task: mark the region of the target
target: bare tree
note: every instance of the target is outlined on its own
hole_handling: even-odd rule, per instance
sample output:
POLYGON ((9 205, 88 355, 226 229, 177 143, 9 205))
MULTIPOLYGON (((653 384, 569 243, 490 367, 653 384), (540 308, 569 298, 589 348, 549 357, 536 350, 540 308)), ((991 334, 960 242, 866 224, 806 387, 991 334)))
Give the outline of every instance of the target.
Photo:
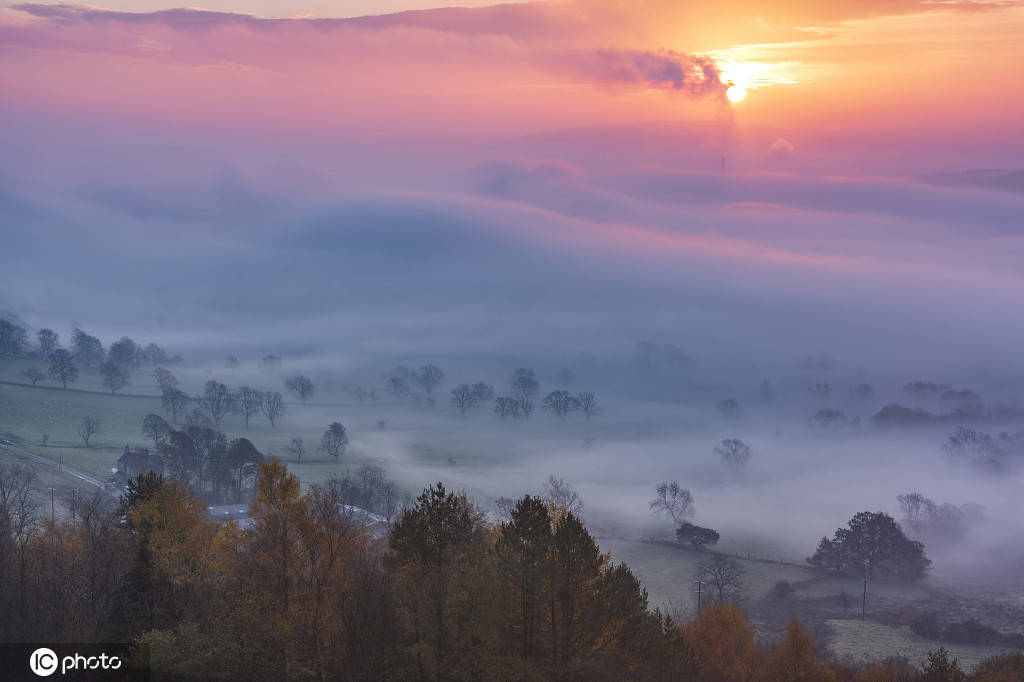
POLYGON ((684 520, 692 515, 694 511, 693 499, 689 490, 680 487, 677 481, 659 483, 656 487, 656 497, 650 503, 650 510, 656 514, 667 514, 676 526, 680 525, 684 520))
POLYGON ((57 333, 52 330, 47 328, 42 328, 37 334, 38 343, 42 356, 48 358, 59 346, 59 337, 57 333))
POLYGON ((722 459, 724 463, 734 469, 739 470, 746 466, 752 456, 750 447, 738 438, 724 439, 719 445, 714 448, 713 453, 722 459))
POLYGON ((588 422, 592 417, 601 413, 602 409, 597 405, 595 393, 591 392, 579 392, 576 397, 582 411, 588 422))
POLYGON ((262 400, 260 406, 261 411, 271 424, 272 428, 276 428, 276 420, 283 416, 285 412, 285 405, 282 395, 278 392, 265 391, 262 395, 262 400))
POLYGON ((103 378, 103 385, 111 390, 112 394, 130 384, 130 377, 128 369, 128 365, 122 365, 113 361, 106 361, 101 364, 100 368, 100 372, 103 378))
POLYGON ((471 385, 463 383, 459 385, 451 391, 450 404, 459 410, 460 414, 464 415, 478 405, 478 397, 471 385))
POLYGON ((286 379, 285 384, 286 388, 297 396, 305 404, 312 396, 314 392, 314 386, 312 381, 309 377, 302 375, 296 375, 286 379))
POLYGON ((64 389, 67 389, 67 384, 76 380, 78 376, 78 370, 75 364, 73 356, 67 351, 63 349, 57 349, 50 357, 49 376, 56 381, 60 381, 64 389))
POLYGON ((556 390, 549 393, 544 399, 542 404, 544 408, 557 415, 560 419, 565 420, 569 412, 579 410, 581 406, 579 400, 567 391, 563 390, 556 390))
POLYGON ((494 387, 484 382, 476 382, 471 387, 475 402, 475 406, 479 407, 489 402, 494 399, 494 387))
POLYGON ((237 411, 243 416, 246 428, 248 428, 250 417, 260 412, 263 401, 263 391, 246 386, 242 386, 238 390, 235 396, 235 403, 237 411))
POLYGON ((506 496, 500 496, 494 501, 495 509, 500 518, 507 522, 511 520, 513 512, 516 506, 516 500, 513 499, 506 496))
POLYGON ((442 381, 444 377, 444 372, 438 367, 432 364, 428 364, 419 368, 418 372, 414 373, 414 381, 425 391, 429 400, 432 396, 432 392, 442 381))
POLYGON ((191 399, 186 393, 176 388, 167 388, 162 390, 162 404, 165 410, 171 413, 173 423, 178 423, 178 417, 187 407, 191 399))
POLYGON ((239 367, 239 359, 234 355, 229 355, 225 357, 225 366, 233 371, 239 367))
POLYGON ((320 449, 333 457, 337 461, 344 452, 349 440, 344 426, 339 422, 332 422, 322 436, 320 445, 320 449))
POLYGON ((151 375, 157 383, 158 387, 162 392, 168 389, 178 389, 178 380, 170 371, 162 367, 157 367, 152 371, 151 375))
POLYGON ((24 370, 21 374, 22 377, 30 382, 34 388, 39 382, 43 380, 45 376, 40 370, 34 367, 31 367, 24 370))
POLYGON ((78 433, 84 442, 86 447, 90 447, 90 439, 101 431, 101 426, 99 420, 94 417, 85 417, 79 425, 78 433))
POLYGON ((150 413, 144 417, 142 425, 142 433, 152 440, 154 444, 154 451, 158 451, 160 443, 164 441, 171 431, 171 427, 160 415, 150 413))
POLYGON ((561 478, 550 475, 548 480, 543 487, 544 497, 558 506, 577 516, 582 512, 583 502, 577 491, 568 482, 561 478))
POLYGON ((503 421, 508 417, 518 418, 520 414, 520 404, 516 399, 508 397, 498 397, 495 401, 495 405, 494 412, 499 415, 503 421))
POLYGON ((736 560, 722 554, 716 554, 699 562, 694 578, 705 586, 709 600, 714 603, 725 603, 738 604, 742 599, 744 588, 743 578, 744 574, 743 568, 736 560))
POLYGON ((289 453, 295 457, 299 463, 301 463, 301 459, 306 450, 303 439, 300 437, 293 437, 291 440, 287 449, 289 453))
POLYGON ((936 506, 934 502, 919 492, 899 494, 897 499, 904 513, 904 517, 912 529, 916 531, 920 531, 930 518, 934 515, 936 506))
POLYGON ((198 403, 209 415, 218 429, 222 418, 236 409, 235 396, 225 384, 210 379, 205 385, 203 394, 197 397, 198 403))
POLYGON ((512 390, 514 396, 521 401, 533 401, 538 395, 540 386, 532 369, 520 368, 514 372, 511 382, 512 390))

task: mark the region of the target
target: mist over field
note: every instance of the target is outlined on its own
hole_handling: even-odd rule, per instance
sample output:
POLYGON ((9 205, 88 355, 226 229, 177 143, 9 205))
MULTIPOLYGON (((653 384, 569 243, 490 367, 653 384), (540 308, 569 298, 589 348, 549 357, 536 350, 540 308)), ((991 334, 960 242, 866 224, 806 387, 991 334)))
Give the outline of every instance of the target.
POLYGON ((40 468, 32 495, 54 523, 79 509, 48 494, 96 487, 122 494, 125 452, 147 448, 174 463, 171 433, 209 431, 260 456, 231 483, 179 475, 210 508, 256 500, 256 462, 283 461, 304 491, 381 466, 379 485, 394 483, 392 507, 380 536, 435 482, 464 493, 497 524, 525 494, 564 504, 549 477, 561 478, 583 503, 575 512, 602 550, 629 564, 655 606, 687 622, 698 616, 694 590, 701 561, 729 556, 748 572, 742 601, 764 642, 779 641, 789 615, 799 615, 830 655, 865 662, 903 654, 916 666, 939 641, 970 663, 1024 646, 1024 203, 1021 89, 997 84, 1021 82, 1021 3, 967 3, 725 3, 723 7, 579 0, 442 8, 402 2, 375 16, 353 3, 329 16, 312 0, 286 18, 260 5, 223 0, 204 10, 0 3, 0 326, 0 434, 17 465, 40 468), (875 559, 834 559, 820 548, 862 512, 885 512, 932 562, 874 573, 875 559), (656 486, 672 482, 691 493, 693 504, 677 514, 658 510, 656 486), (77 372, 66 386, 54 371, 53 351, 66 348, 77 372), (104 346, 92 361, 74 339, 82 331, 104 346), (710 545, 684 540, 692 525, 718 534, 710 545), (242 387, 255 389, 251 420, 238 411, 242 387), (964 621, 995 629, 983 638, 956 634, 964 621), (871 574, 872 606, 859 613, 863 574, 871 574), (343 424, 340 453, 323 446, 334 423, 343 424), (143 419, 165 419, 166 432, 146 437, 143 419), (121 337, 134 339, 132 358, 115 358, 121 337), (168 389, 181 390, 182 414, 169 412, 168 389), (280 404, 273 421, 261 411, 275 392, 280 404), (311 395, 294 390, 294 377, 309 378, 311 395), (44 348, 43 329, 57 332, 57 346, 44 348), (936 611, 946 630, 921 626, 936 611), (432 365, 444 375, 433 384, 422 378, 432 365), (224 413, 210 396, 224 383, 224 413), (87 419, 98 419, 100 431, 82 435, 87 419), (522 369, 537 383, 515 383, 522 369))

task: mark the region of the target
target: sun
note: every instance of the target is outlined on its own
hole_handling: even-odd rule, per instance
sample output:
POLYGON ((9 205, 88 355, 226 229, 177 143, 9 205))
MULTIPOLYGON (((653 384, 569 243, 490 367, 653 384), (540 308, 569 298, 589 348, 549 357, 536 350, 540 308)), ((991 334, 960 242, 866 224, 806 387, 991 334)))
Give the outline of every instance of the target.
POLYGON ((737 103, 743 100, 747 94, 746 88, 737 84, 731 84, 726 91, 726 96, 730 102, 737 103))

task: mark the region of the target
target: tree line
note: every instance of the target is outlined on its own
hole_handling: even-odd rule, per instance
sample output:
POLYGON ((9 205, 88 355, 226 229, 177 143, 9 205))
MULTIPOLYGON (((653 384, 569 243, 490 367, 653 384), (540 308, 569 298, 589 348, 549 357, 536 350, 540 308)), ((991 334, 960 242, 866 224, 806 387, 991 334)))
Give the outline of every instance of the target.
MULTIPOLYGON (((813 642, 794 617, 779 643, 765 645, 739 607, 725 603, 709 605, 685 625, 649 606, 646 591, 627 566, 610 562, 576 515, 543 498, 525 496, 515 502, 506 521, 494 525, 467 495, 433 484, 399 514, 389 534, 379 539, 347 511, 346 485, 337 478, 310 486, 305 493, 283 464, 266 460, 258 468, 248 527, 209 519, 204 501, 178 481, 147 475, 133 481, 118 503, 102 493, 78 502, 72 519, 41 518, 30 494, 33 473, 25 467, 0 468, 0 636, 5 641, 126 641, 134 643, 137 660, 148 659, 156 679, 285 680, 535 680, 966 680, 959 664, 940 649, 918 670, 899 658, 862 666, 819 659, 813 642)), ((1012 654, 984 661, 972 680, 1020 679, 1024 655, 1012 654)))

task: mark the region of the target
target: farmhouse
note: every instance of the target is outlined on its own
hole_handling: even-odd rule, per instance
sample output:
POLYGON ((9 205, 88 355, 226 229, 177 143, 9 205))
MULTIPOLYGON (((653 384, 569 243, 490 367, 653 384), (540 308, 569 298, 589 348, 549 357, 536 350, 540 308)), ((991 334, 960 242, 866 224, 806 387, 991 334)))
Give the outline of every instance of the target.
POLYGON ((164 467, 161 457, 155 453, 151 453, 146 449, 132 449, 126 445, 123 453, 117 462, 117 467, 112 480, 120 486, 126 485, 128 481, 148 472, 152 472, 162 477, 164 473, 164 467))

